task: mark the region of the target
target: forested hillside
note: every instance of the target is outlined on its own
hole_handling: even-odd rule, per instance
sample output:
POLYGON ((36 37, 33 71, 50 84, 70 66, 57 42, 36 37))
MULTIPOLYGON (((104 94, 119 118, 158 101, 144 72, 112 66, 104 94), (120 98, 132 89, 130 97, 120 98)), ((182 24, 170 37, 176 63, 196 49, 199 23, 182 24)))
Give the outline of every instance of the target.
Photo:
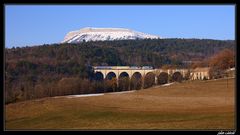
POLYGON ((107 65, 114 66, 122 66, 126 65, 133 66, 142 66, 147 65, 156 68, 160 68, 167 65, 178 67, 185 67, 189 66, 185 62, 203 61, 222 50, 227 48, 233 50, 235 49, 235 41, 230 41, 190 39, 158 39, 152 40, 149 39, 145 40, 136 40, 114 41, 85 42, 76 44, 62 44, 42 45, 31 47, 5 49, 5 90, 7 99, 6 102, 14 102, 18 100, 32 99, 47 96, 86 93, 92 93, 97 92, 96 88, 98 84, 92 80, 93 74, 91 66, 107 65), (62 89, 70 89, 73 91, 64 90, 62 89))

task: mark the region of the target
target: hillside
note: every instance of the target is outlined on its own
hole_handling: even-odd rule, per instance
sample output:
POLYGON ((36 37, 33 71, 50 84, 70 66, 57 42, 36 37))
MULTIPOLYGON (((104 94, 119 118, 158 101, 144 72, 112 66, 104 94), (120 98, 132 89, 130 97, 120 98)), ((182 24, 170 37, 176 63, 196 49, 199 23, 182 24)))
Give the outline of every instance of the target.
POLYGON ((6 130, 27 129, 34 129, 38 130, 53 129, 63 129, 68 130, 74 129, 78 130, 85 129, 102 129, 106 130, 111 129, 137 129, 141 130, 146 129, 156 129, 171 130, 175 129, 188 130, 233 130, 235 127, 235 96, 235 79, 222 79, 218 80, 200 81, 187 82, 179 84, 178 83, 168 86, 163 86, 125 93, 118 94, 110 93, 99 96, 70 98, 69 96, 45 98, 36 100, 32 100, 16 103, 6 105, 6 130))
POLYGON ((31 47, 5 49, 5 75, 6 79, 5 84, 7 98, 6 103, 17 101, 18 97, 25 97, 21 99, 30 99, 52 95, 51 96, 62 94, 67 95, 67 94, 96 93, 96 88, 99 86, 94 82, 90 82, 93 77, 93 72, 91 66, 107 65, 114 66, 118 65, 122 66, 126 65, 131 66, 142 66, 147 65, 152 66, 155 68, 160 68, 166 65, 173 65, 176 67, 189 67, 188 63, 184 63, 184 61, 202 61, 207 59, 214 54, 226 48, 233 50, 235 49, 235 41, 230 41, 190 39, 157 39, 153 40, 148 39, 144 40, 134 40, 112 41, 85 42, 74 44, 68 44, 66 43, 62 44, 42 45, 31 47), (65 83, 69 84, 75 82, 74 86, 78 87, 78 91, 72 92, 59 92, 59 88, 62 89, 65 83), (64 78, 73 78, 68 80, 64 78))

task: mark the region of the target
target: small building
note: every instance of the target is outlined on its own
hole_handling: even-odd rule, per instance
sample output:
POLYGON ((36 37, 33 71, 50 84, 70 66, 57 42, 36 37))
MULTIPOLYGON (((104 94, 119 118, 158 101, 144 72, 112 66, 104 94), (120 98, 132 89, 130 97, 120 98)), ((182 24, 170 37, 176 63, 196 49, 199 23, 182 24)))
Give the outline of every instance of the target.
POLYGON ((191 73, 190 74, 190 79, 193 80, 199 80, 210 79, 209 70, 211 68, 207 67, 202 67, 204 68, 197 68, 193 69, 191 73))

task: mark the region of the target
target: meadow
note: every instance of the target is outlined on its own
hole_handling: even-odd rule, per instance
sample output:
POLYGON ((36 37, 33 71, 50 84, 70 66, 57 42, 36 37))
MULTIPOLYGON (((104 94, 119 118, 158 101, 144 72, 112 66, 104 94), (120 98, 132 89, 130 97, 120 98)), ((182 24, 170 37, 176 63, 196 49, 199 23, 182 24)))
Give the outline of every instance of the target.
POLYGON ((180 83, 175 83, 168 86, 161 86, 159 85, 151 88, 123 93, 105 93, 105 95, 84 97, 71 97, 67 96, 57 97, 51 97, 14 103, 5 105, 5 129, 8 130, 230 130, 235 129, 236 118, 235 107, 235 78, 229 79, 210 80, 200 81, 188 81, 180 83))

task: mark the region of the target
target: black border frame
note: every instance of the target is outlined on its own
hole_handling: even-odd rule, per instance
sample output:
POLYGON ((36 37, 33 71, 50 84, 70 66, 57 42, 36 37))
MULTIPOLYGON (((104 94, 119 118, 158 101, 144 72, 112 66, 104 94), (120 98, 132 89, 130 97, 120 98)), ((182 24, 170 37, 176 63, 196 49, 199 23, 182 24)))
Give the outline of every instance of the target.
MULTIPOLYGON (((226 2, 221 1, 217 3, 209 3, 208 4, 209 0, 207 1, 205 0, 203 4, 202 1, 200 2, 197 0, 198 3, 189 3, 187 2, 179 3, 173 0, 169 0, 168 2, 155 3, 157 2, 147 1, 153 3, 107 3, 98 3, 100 2, 90 3, 92 2, 75 3, 77 1, 69 0, 66 2, 60 3, 56 3, 57 1, 53 0, 48 3, 49 1, 48 0, 44 0, 39 3, 38 4, 39 1, 30 2, 26 3, 19 3, 19 1, 10 0, 8 1, 4 0, 4 4, 2 4, 3 21, 2 26, 3 24, 3 54, 2 52, 3 62, 2 76, 0 79, 1 79, 3 91, 4 91, 4 71, 5 67, 4 65, 5 59, 5 52, 4 54, 5 44, 5 5, 76 5, 74 4, 81 5, 235 5, 235 34, 236 50, 236 54, 238 54, 238 48, 237 46, 238 36, 239 27, 237 27, 238 18, 239 6, 235 1, 230 0, 226 2), (174 3, 168 3, 170 2, 176 2, 174 3), (73 2, 73 3, 69 3, 69 2, 73 2), (40 3, 43 2, 45 3, 40 3)), ((151 133, 159 133, 159 131, 164 134, 176 134, 180 133, 187 134, 217 134, 222 131, 226 134, 228 130, 222 130, 218 131, 206 130, 207 131, 201 130, 170 130, 118 130, 107 130, 107 132, 114 133, 111 131, 115 131, 128 132, 136 133, 140 131, 144 133, 144 132, 151 133)), ((47 131, 39 130, 6 130, 4 124, 5 123, 4 118, 4 92, 3 93, 2 97, 3 101, 3 134, 6 133, 17 133, 17 131, 20 131, 20 133, 26 134, 30 133, 31 135, 33 132, 31 131, 40 131, 38 132, 34 132, 35 135, 37 133, 44 134, 49 132, 50 133, 54 133, 50 131, 53 131, 57 133, 57 134, 61 134, 66 132, 73 133, 79 133, 79 131, 82 133, 95 133, 96 131, 100 131, 100 133, 106 133, 105 130, 86 130, 74 130, 45 130, 47 131), (56 131, 60 131, 61 132, 56 132, 56 131)), ((236 64, 236 92, 235 90, 236 98, 235 102, 236 108, 236 130, 234 131, 236 135, 239 134, 239 124, 237 123, 239 118, 237 114, 239 114, 239 109, 237 108, 238 102, 237 96, 238 94, 237 87, 238 83, 238 79, 237 68, 238 68, 237 63, 236 64)), ((236 62, 237 62, 237 56, 236 58, 236 62)))

